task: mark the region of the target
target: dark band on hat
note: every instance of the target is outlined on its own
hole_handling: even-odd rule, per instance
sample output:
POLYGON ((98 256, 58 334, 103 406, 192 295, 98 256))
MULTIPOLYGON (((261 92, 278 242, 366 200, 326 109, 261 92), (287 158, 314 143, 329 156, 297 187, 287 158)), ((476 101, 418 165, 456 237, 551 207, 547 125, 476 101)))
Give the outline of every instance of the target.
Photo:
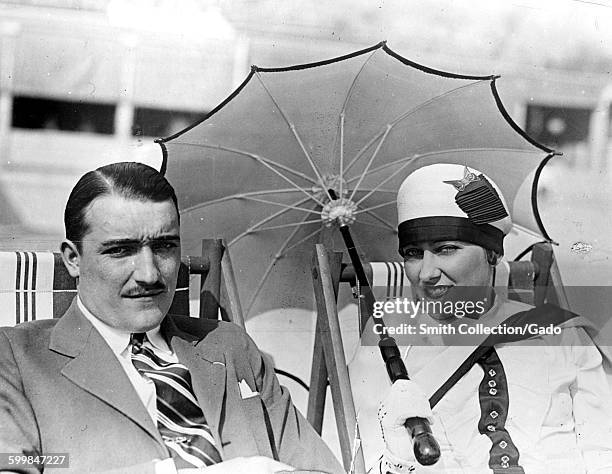
POLYGON ((499 229, 489 224, 478 225, 463 217, 443 216, 431 216, 412 219, 400 223, 398 227, 399 251, 402 256, 402 249, 420 242, 433 241, 458 240, 478 245, 486 249, 492 250, 503 256, 503 245, 504 233, 499 229))

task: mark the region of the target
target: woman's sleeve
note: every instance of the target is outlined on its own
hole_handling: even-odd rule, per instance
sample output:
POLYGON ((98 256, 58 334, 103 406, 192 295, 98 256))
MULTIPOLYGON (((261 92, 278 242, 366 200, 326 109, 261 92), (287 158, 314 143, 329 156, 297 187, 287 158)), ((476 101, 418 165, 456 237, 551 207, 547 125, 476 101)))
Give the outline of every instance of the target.
POLYGON ((582 452, 588 473, 595 473, 612 472, 612 393, 602 365, 602 358, 597 348, 584 330, 578 327, 575 336, 577 341, 568 348, 572 360, 575 365, 576 375, 575 380, 570 388, 573 400, 573 413, 577 443, 582 452))

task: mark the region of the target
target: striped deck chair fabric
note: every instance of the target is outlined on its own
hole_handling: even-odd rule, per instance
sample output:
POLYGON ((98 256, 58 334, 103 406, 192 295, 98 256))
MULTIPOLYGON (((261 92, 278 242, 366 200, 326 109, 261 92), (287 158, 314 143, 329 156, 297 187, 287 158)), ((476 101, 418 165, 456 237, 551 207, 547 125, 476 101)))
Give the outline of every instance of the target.
MULTIPOLYGON (((404 272, 404 263, 395 261, 388 261, 384 262, 370 262, 372 273, 372 285, 375 296, 379 300, 387 300, 391 299, 411 296, 410 287, 410 283, 404 272)), ((494 286, 500 291, 507 293, 507 289, 509 285, 514 287, 514 292, 533 292, 533 282, 534 278, 533 267, 529 262, 512 262, 513 270, 511 270, 509 262, 502 258, 496 269, 494 286), (510 277, 512 272, 512 279, 510 277)))
POLYGON ((375 297, 379 300, 383 301, 396 298, 408 297, 411 295, 410 290, 410 283, 405 275, 403 262, 388 261, 384 262, 370 262, 372 273, 372 281, 371 283, 375 297))
POLYGON ((67 309, 76 293, 76 287, 75 280, 70 277, 62 262, 60 254, 51 252, 0 252, 0 319, 0 326, 10 326, 28 321, 58 317, 67 309))
MULTIPOLYGON (((502 258, 496 268, 494 285, 497 292, 503 296, 529 303, 533 303, 534 280, 535 276, 532 262, 509 262, 502 258)), ((376 299, 382 301, 390 300, 396 298, 411 297, 410 283, 404 272, 404 263, 396 261, 387 261, 385 262, 370 262, 372 277, 371 283, 376 299)))

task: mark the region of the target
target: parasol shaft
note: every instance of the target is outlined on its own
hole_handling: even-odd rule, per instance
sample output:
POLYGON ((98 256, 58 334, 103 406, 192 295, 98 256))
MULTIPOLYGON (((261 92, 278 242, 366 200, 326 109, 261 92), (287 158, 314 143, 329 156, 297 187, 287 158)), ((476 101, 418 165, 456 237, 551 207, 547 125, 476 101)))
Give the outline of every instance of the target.
MULTIPOLYGON (((415 417, 406 420, 405 425, 413 441, 413 448, 416 460, 423 465, 431 465, 436 463, 440 456, 440 448, 432 433, 428 420, 423 418, 415 417)), ((342 224, 339 228, 343 238, 365 301, 369 317, 373 318, 377 324, 385 325, 382 318, 374 316, 373 310, 375 299, 361 260, 354 243, 349 227, 342 224)), ((393 382, 402 379, 409 380, 408 374, 395 339, 388 336, 383 336, 387 331, 380 331, 379 348, 386 367, 389 378, 393 382)))

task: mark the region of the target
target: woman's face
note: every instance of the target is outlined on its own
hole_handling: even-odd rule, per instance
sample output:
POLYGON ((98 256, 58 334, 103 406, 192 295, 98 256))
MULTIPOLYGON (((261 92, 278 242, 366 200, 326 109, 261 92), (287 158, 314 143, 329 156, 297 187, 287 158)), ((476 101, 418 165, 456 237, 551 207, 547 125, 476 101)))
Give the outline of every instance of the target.
MULTIPOLYGON (((403 248, 405 267, 405 272, 412 286, 415 298, 429 300, 452 301, 482 299, 486 298, 492 284, 492 266, 488 263, 485 249, 476 245, 460 241, 438 241, 419 243, 403 248)), ((490 302, 484 305, 490 306, 490 302)))

